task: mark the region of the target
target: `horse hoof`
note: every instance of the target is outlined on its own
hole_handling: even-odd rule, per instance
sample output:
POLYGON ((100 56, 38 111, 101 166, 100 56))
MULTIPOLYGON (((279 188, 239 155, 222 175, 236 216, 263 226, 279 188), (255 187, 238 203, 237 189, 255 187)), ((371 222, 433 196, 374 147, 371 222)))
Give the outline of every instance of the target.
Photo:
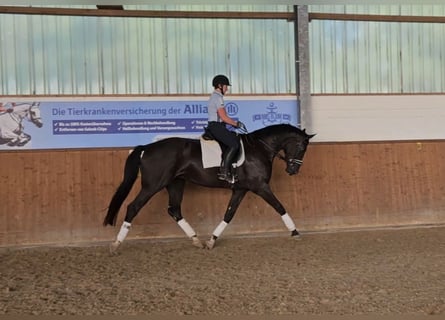
POLYGON ((209 250, 213 249, 215 244, 215 240, 213 239, 208 240, 210 241, 206 241, 206 248, 209 250))
POLYGON ((16 145, 20 147, 25 145, 30 141, 28 140, 24 140, 26 141, 21 141, 16 145))
POLYGON ((193 246, 197 247, 198 248, 203 249, 204 247, 203 243, 197 238, 199 237, 194 236, 196 237, 192 237, 192 242, 193 246))
POLYGON ((117 250, 121 243, 122 242, 116 241, 112 243, 111 242, 109 249, 111 255, 115 255, 117 254, 117 250))
POLYGON ((12 140, 6 144, 9 146, 16 146, 18 144, 19 140, 12 140))
POLYGON ((291 232, 291 235, 292 239, 296 240, 300 240, 302 239, 298 231, 296 230, 295 230, 291 232))

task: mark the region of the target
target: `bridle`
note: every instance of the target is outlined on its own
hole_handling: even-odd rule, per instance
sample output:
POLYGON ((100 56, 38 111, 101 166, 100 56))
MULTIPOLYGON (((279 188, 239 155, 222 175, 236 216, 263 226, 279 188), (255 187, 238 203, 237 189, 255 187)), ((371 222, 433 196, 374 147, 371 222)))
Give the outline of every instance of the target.
POLYGON ((281 155, 280 153, 276 151, 268 144, 263 140, 260 138, 258 138, 258 142, 259 141, 270 151, 281 160, 282 160, 291 166, 294 165, 302 165, 303 161, 304 160, 293 158, 286 159, 285 156, 281 155))
POLYGON ((33 107, 34 107, 38 108, 37 107, 39 106, 34 103, 29 107, 27 112, 30 114, 30 118, 32 122, 36 121, 37 120, 41 120, 41 117, 35 117, 32 111, 33 107))

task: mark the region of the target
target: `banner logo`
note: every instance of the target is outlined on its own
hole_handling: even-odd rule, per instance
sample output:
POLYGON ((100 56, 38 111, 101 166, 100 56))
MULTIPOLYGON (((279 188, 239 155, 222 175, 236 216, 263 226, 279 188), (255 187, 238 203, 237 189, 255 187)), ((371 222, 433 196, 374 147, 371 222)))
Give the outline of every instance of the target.
POLYGON ((263 121, 262 122, 264 126, 274 125, 272 124, 290 123, 292 118, 290 114, 277 112, 278 107, 277 107, 272 101, 267 108, 268 112, 266 113, 258 114, 254 114, 252 117, 253 122, 259 121, 263 121))

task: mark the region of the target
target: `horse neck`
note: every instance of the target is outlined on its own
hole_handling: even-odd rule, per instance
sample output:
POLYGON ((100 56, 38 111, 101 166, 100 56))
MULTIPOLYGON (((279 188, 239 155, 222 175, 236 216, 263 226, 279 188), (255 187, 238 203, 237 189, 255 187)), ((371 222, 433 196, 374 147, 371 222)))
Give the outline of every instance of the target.
POLYGON ((290 138, 295 139, 304 139, 303 134, 298 132, 295 128, 293 128, 286 126, 276 126, 274 127, 269 127, 263 131, 259 131, 255 134, 257 134, 258 139, 266 143, 269 147, 271 149, 276 153, 283 149, 285 145, 285 141, 290 138))
POLYGON ((274 155, 280 151, 281 147, 279 141, 275 135, 267 134, 266 133, 262 134, 261 132, 257 132, 254 136, 254 139, 258 141, 260 145, 273 155, 274 155))
POLYGON ((25 105, 15 106, 12 113, 21 119, 25 118, 27 115, 30 107, 25 105))

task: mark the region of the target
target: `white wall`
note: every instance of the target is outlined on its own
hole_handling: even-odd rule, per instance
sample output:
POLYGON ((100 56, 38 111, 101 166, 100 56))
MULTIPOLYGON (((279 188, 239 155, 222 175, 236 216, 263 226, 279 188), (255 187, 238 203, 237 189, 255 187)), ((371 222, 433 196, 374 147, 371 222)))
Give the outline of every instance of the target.
POLYGON ((302 123, 309 133, 317 133, 312 142, 361 141, 415 140, 434 139, 445 139, 445 95, 384 95, 324 96, 311 96, 308 110, 302 113, 302 123))

